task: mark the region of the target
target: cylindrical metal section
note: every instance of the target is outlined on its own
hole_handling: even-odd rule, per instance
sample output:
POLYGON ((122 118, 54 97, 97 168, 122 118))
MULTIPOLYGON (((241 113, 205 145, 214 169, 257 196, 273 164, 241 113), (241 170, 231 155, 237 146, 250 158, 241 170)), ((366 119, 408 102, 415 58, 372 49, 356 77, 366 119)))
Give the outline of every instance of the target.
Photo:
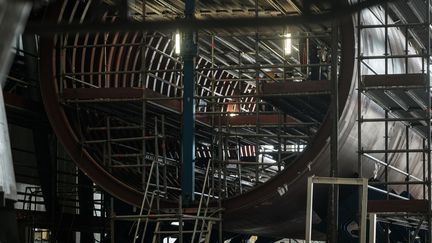
MULTIPOLYGON (((14 172, 9 136, 8 126, 2 89, 4 85, 5 79, 10 67, 12 54, 11 49, 13 43, 16 39, 17 35, 21 33, 23 29, 29 13, 31 9, 31 3, 23 1, 12 1, 0 0, 0 33, 2 33, 2 37, 0 39, 0 193, 3 198, 15 201, 17 196, 14 172)), ((0 202, 1 207, 2 202, 0 202)))
POLYGON ((0 89, 0 193, 3 193, 4 198, 15 201, 17 199, 17 195, 15 179, 15 175, 13 165, 11 150, 7 120, 2 89, 0 89))
MULTIPOLYGON (((297 238, 304 238, 304 231, 307 177, 314 175, 327 176, 330 168, 330 141, 331 121, 328 115, 316 136, 302 155, 292 164, 269 181, 241 195, 226 200, 223 205, 225 212, 223 225, 226 230, 244 233, 297 238)), ((355 177, 358 173, 366 177, 379 177, 383 169, 374 161, 365 157, 361 173, 357 169, 357 148, 358 136, 357 132, 359 115, 369 120, 384 115, 383 110, 376 104, 364 98, 359 104, 356 91, 358 79, 355 67, 355 47, 354 28, 352 18, 342 19, 341 35, 342 39, 341 68, 339 75, 340 110, 339 131, 339 177, 355 177), (362 113, 357 114, 357 109, 360 105, 362 113)), ((55 77, 56 70, 55 40, 45 39, 41 46, 45 71, 43 77, 45 81, 41 84, 47 112, 56 133, 75 161, 91 178, 103 188, 123 200, 138 206, 142 200, 142 193, 127 185, 104 169, 86 150, 81 147, 62 106, 59 103, 55 77)), ((364 29, 361 35, 362 50, 358 53, 369 56, 383 55, 385 51, 384 41, 384 29, 364 29)), ((377 136, 384 136, 384 123, 377 124, 370 122, 362 123, 361 131, 368 131, 362 135, 361 147, 367 150, 384 148, 384 140, 377 136)), ((388 148, 393 151, 402 150, 405 128, 396 121, 389 121, 388 148)), ((407 70, 412 73, 421 72, 421 65, 415 58, 408 62, 408 68, 403 59, 388 59, 388 73, 403 73, 407 70)), ((405 38, 399 30, 393 28, 388 30, 389 54, 393 56, 403 55, 405 38)), ((403 181, 405 176, 401 171, 406 171, 404 156, 389 154, 389 162, 399 171, 389 171, 389 177, 396 181, 403 181)), ((361 17, 365 24, 382 24, 383 13, 376 7, 372 12, 366 9, 361 17)), ((381 59, 369 58, 364 60, 375 73, 383 74, 385 67, 381 59)), ((421 148, 422 140, 413 136, 410 140, 410 149, 421 148)), ((324 200, 327 196, 326 190, 317 188, 314 199, 324 200)), ((421 196, 421 185, 413 185, 412 192, 421 196)), ((421 161, 421 153, 410 156, 413 161, 421 161)), ((410 171, 421 171, 415 168, 423 165, 410 163, 410 171)), ((322 216, 315 212, 313 222, 319 222, 322 216)), ((405 185, 392 185, 396 191, 405 188, 405 185)), ((375 158, 384 162, 383 154, 377 154, 375 158)), ((365 69, 361 72, 367 75, 369 71, 365 69)), ((218 157, 223 158, 221 150, 218 157)), ((321 236, 315 233, 314 237, 321 236)))

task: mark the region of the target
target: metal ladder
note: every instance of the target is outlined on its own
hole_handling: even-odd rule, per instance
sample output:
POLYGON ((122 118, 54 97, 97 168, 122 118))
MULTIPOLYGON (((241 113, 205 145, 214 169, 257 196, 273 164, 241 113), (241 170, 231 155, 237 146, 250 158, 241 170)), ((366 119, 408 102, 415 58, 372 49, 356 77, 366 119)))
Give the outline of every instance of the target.
MULTIPOLYGON (((200 242, 209 243, 211 238, 211 234, 213 227, 220 219, 219 217, 213 217, 213 215, 219 213, 219 209, 213 210, 209 208, 210 199, 213 192, 211 188, 208 190, 208 194, 206 196, 206 187, 208 187, 209 179, 208 181, 211 164, 210 161, 207 166, 203 185, 198 206, 195 214, 189 214, 190 209, 184 208, 183 207, 181 198, 179 198, 179 207, 176 209, 167 209, 163 211, 167 212, 151 216, 155 217, 156 224, 152 239, 152 243, 158 243, 161 236, 168 236, 177 235, 180 243, 184 243, 183 236, 187 234, 191 235, 191 242, 200 242), (178 221, 178 230, 162 230, 162 223, 168 221, 178 221), (193 221, 193 230, 184 230, 184 222, 193 221), (203 197, 207 196, 206 199, 203 197)), ((146 218, 146 224, 148 223, 150 214, 146 218)), ((191 210, 194 211, 195 208, 191 210)), ((143 235, 142 239, 144 239, 143 235)))
POLYGON ((148 193, 150 183, 155 165, 157 166, 158 160, 157 156, 152 162, 149 174, 147 181, 146 187, 141 205, 137 223, 135 230, 133 243, 137 243, 136 242, 139 236, 139 231, 140 225, 142 218, 145 218, 144 229, 142 238, 141 242, 145 241, 144 240, 149 221, 149 217, 151 213, 152 210, 155 197, 156 195, 156 200, 159 200, 159 195, 155 194, 160 194, 159 190, 154 191, 151 193, 151 197, 149 201, 148 197, 149 191, 148 193), (149 204, 147 215, 143 217, 144 208, 147 202, 148 206, 149 204))

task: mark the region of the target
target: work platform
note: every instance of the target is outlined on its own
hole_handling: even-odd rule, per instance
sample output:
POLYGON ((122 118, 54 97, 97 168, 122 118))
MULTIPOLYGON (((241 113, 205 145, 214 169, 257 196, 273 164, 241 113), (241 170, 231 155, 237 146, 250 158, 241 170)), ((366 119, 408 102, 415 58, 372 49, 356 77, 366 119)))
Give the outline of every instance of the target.
POLYGON ((389 121, 399 121, 414 128, 423 138, 427 138, 427 120, 426 111, 429 103, 428 101, 427 84, 427 79, 426 74, 417 73, 419 74, 398 74, 376 75, 364 75, 361 81, 363 89, 363 93, 380 106, 389 112, 389 121))

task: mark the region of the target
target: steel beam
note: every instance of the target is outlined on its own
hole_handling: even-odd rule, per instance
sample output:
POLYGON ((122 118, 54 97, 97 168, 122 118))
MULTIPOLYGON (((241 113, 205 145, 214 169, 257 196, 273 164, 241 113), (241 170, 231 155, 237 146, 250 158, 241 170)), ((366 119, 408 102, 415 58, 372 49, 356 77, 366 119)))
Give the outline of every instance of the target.
MULTIPOLYGON (((111 23, 64 23, 38 23, 32 22, 27 25, 26 32, 42 35, 48 35, 58 33, 78 33, 99 32, 138 31, 146 30, 153 31, 174 30, 179 29, 183 31, 190 31, 214 29, 233 27, 243 28, 252 27, 254 28, 259 27, 282 26, 284 27, 292 25, 296 26, 301 25, 315 23, 323 23, 328 22, 334 19, 346 17, 351 15, 362 9, 381 4, 385 0, 370 0, 360 2, 356 4, 348 5, 341 5, 332 11, 320 14, 309 14, 297 16, 265 17, 246 17, 236 18, 214 19, 198 19, 193 18, 177 19, 170 21, 147 21, 143 22, 129 21, 122 21, 111 23)), ((186 8, 187 11, 192 8, 186 8)))
POLYGON ((286 95, 311 95, 328 94, 330 93, 331 83, 329 80, 321 80, 319 81, 314 81, 292 82, 268 83, 262 83, 260 93, 263 97, 279 95, 283 96, 286 95))
MULTIPOLYGON (((180 114, 182 107, 182 101, 176 99, 172 99, 154 91, 149 89, 136 88, 132 88, 79 88, 75 89, 69 88, 63 90, 62 99, 68 102, 98 102, 138 100, 147 99, 151 103, 157 106, 175 113, 180 114)), ((256 125, 258 121, 262 125, 273 125, 281 123, 277 114, 260 114, 258 118, 254 115, 248 114, 238 114, 237 116, 227 117, 228 121, 224 119, 221 122, 222 125, 228 124, 232 126, 249 125, 256 125)), ((27 109, 35 110, 36 109, 41 111, 42 107, 36 107, 37 103, 33 103, 22 100, 18 97, 7 95, 7 105, 22 107, 28 107, 27 109)), ((299 125, 312 125, 310 124, 304 124, 290 116, 286 116, 286 122, 283 124, 296 126, 299 125)), ((211 120, 207 115, 204 114, 196 116, 196 120, 205 124, 210 124, 211 120)))
POLYGON ((422 87, 426 84, 427 80, 426 74, 418 73, 413 73, 409 74, 387 74, 377 75, 362 75, 362 82, 365 88, 370 87, 387 87, 398 86, 405 87, 409 88, 413 86, 422 87))
POLYGON ((227 120, 222 120, 221 123, 223 125, 237 126, 248 125, 257 125, 258 122, 261 125, 275 125, 279 124, 284 125, 302 125, 301 122, 294 118, 290 116, 286 116, 286 121, 282 123, 280 122, 279 115, 275 114, 261 114, 257 117, 256 115, 238 114, 240 115, 229 117, 227 117, 227 120))
MULTIPOLYGON (((183 205, 188 206, 194 201, 195 179, 195 124, 196 120, 195 111, 195 63, 197 47, 194 38, 195 32, 191 29, 183 33, 182 56, 184 62, 183 69, 183 85, 184 89, 183 98, 182 135, 182 175, 181 179, 182 197, 183 205)), ((186 0, 185 5, 185 20, 194 20, 195 8, 195 0, 186 0)))
POLYGON ((428 213, 428 200, 369 200, 368 203, 368 213, 395 213, 399 212, 410 213, 428 213))

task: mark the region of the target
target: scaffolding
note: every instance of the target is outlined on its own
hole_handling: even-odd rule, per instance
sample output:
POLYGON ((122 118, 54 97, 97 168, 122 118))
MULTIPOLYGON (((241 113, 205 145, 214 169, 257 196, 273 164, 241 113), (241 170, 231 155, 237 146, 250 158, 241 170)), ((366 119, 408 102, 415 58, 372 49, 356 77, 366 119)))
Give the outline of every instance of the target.
MULTIPOLYGON (((162 173, 167 173, 164 169, 166 160, 166 150, 159 154, 159 138, 163 141, 165 137, 164 130, 164 118, 159 126, 157 116, 155 119, 154 132, 155 150, 153 159, 151 163, 143 162, 150 167, 143 183, 144 187, 143 200, 139 209, 139 213, 135 215, 117 215, 113 212, 111 216, 112 224, 118 220, 126 220, 133 221, 134 233, 134 242, 138 241, 143 242, 146 238, 147 234, 151 233, 151 241, 155 243, 160 241, 165 237, 173 237, 178 238, 181 243, 185 237, 190 237, 192 243, 196 239, 200 241, 209 242, 213 228, 222 222, 221 217, 222 213, 220 200, 216 203, 210 200, 220 198, 215 194, 214 181, 211 181, 210 175, 214 174, 214 164, 209 162, 206 167, 202 191, 199 193, 200 197, 197 207, 183 207, 181 197, 179 199, 177 208, 173 208, 161 207, 161 200, 166 197, 166 193, 168 189, 166 185, 166 175, 162 177, 165 182, 161 185, 160 180, 162 167, 162 173), (150 223, 154 223, 152 232, 148 231, 150 223), (154 189, 149 187, 154 185, 154 189), (158 132, 160 128, 162 133, 158 132)), ((147 157, 144 153, 141 157, 147 157)), ((112 236, 112 242, 116 239, 112 236)), ((141 164, 136 166, 145 167, 141 164)), ((114 225, 111 230, 114 231, 114 225)))
POLYGON ((385 242, 390 242, 390 228, 393 224, 408 228, 404 237, 407 242, 430 242, 432 230, 431 207, 431 119, 430 50, 430 1, 415 1, 415 4, 400 1, 392 3, 387 2, 379 7, 363 10, 357 14, 357 43, 358 95, 357 99, 358 131, 358 169, 359 177, 372 177, 363 173, 363 168, 374 166, 375 170, 374 180, 369 182, 369 193, 376 193, 375 200, 369 199, 368 208, 372 237, 369 242, 375 242, 376 222, 384 223, 385 235, 385 242), (382 137, 372 145, 363 143, 363 139, 369 132, 383 131, 382 137), (364 117, 366 109, 376 109, 375 116, 364 117), (409 10, 418 13, 420 9, 426 10, 419 15, 408 15, 409 10), (376 35, 375 39, 367 38, 371 33, 376 35), (420 230, 427 232, 420 237, 420 230))
MULTIPOLYGON (((202 50, 195 71, 195 96, 197 121, 202 129, 195 134, 201 138, 196 147, 197 163, 195 167, 196 180, 195 193, 199 198, 194 206, 177 205, 174 209, 160 206, 167 201, 177 201, 181 192, 179 174, 182 163, 178 145, 167 150, 167 143, 178 143, 177 128, 181 126, 178 118, 182 115, 181 103, 184 91, 184 78, 181 73, 184 68, 181 57, 175 55, 172 33, 142 32, 123 34, 101 33, 81 39, 73 36, 60 36, 58 44, 60 61, 58 74, 60 101, 71 110, 69 119, 76 119, 74 128, 80 139, 80 145, 112 175, 143 193, 141 205, 135 215, 116 215, 111 200, 111 237, 114 241, 115 223, 118 219, 134 221, 133 232, 134 241, 142 241, 152 233, 154 242, 170 236, 208 241, 212 231, 218 231, 222 240, 222 200, 245 193, 252 188, 265 182, 286 168, 297 158, 312 139, 324 118, 326 112, 313 107, 309 102, 300 99, 306 95, 323 96, 325 102, 330 91, 324 88, 329 82, 331 67, 328 44, 332 34, 326 30, 315 31, 312 27, 300 27, 288 35, 286 27, 280 33, 264 34, 259 30, 229 36, 222 32, 200 31, 197 35, 197 43, 202 50), (277 51, 288 36, 294 45, 291 55, 277 51), (88 68, 78 66, 80 56, 89 55, 92 63, 88 68), (123 70, 119 63, 122 58, 114 59, 117 53, 128 52, 128 58, 123 70), (293 99, 306 107, 298 109, 289 100, 293 99), (137 53, 132 65, 131 57, 131 53, 137 53), (277 104, 277 100, 285 100, 285 105, 277 104), (178 226, 166 225, 170 222, 177 222, 178 226), (298 117, 290 116, 291 108, 298 117), (308 50, 312 42, 315 50, 308 50), (319 56, 318 60, 311 60, 312 56, 319 56)), ((260 10, 259 1, 255 1, 256 16, 260 10)), ((142 1, 141 12, 145 12, 146 2, 142 1)))
MULTIPOLYGON (((306 84, 310 82, 310 76, 293 77, 293 68, 299 73, 302 69, 328 67, 329 63, 313 64, 292 64, 285 58, 283 63, 271 66, 261 65, 250 66, 242 65, 243 54, 239 54, 239 65, 236 77, 231 80, 223 78, 216 78, 216 73, 230 72, 228 68, 216 65, 214 49, 218 46, 212 43, 211 67, 197 69, 197 75, 207 72, 212 88, 204 88, 204 84, 197 85, 198 91, 208 93, 203 96, 196 96, 198 115, 203 117, 202 122, 208 122, 208 126, 215 128, 212 134, 220 139, 210 140, 221 146, 222 154, 208 157, 221 164, 225 185, 232 183, 238 188, 229 195, 228 190, 224 190, 227 197, 264 182, 280 171, 302 152, 319 125, 320 121, 304 122, 292 118, 282 110, 272 107, 270 99, 301 96, 307 93, 266 93, 266 87, 273 84, 294 83, 293 79, 302 79, 306 84), (220 93, 222 82, 238 89, 238 94, 220 93), (255 77, 251 77, 244 70, 256 70, 255 77), (240 157, 255 157, 255 161, 243 161, 240 157), (237 121, 248 117, 249 124, 242 124, 237 121), (252 173, 253 169, 254 176, 240 176, 244 173, 252 173), (281 78, 272 78, 276 75, 285 77, 281 78), (264 71, 269 68, 275 71, 264 71)), ((164 105, 182 99, 181 95, 168 96, 147 94, 148 77, 152 77, 150 71, 110 71, 104 57, 104 71, 92 72, 70 72, 61 71, 60 92, 65 103, 75 108, 78 113, 82 110, 81 106, 88 110, 93 109, 105 114, 105 124, 101 126, 91 126, 80 132, 83 147, 90 149, 95 146, 105 151, 103 160, 110 172, 137 169, 145 177, 145 168, 141 168, 145 153, 148 161, 151 157, 151 153, 146 153, 145 141, 153 140, 154 136, 146 134, 146 124, 145 120, 155 116, 155 110, 149 115, 148 103, 164 105), (110 81, 118 75, 132 75, 139 74, 139 85, 143 86, 137 95, 129 96, 126 92, 138 91, 136 88, 119 87, 110 81), (117 104, 127 103, 129 110, 140 108, 142 116, 134 113, 133 121, 120 114, 112 114, 101 104, 108 104, 118 109, 117 104), (127 146, 126 143, 142 141, 142 149, 138 150, 132 146, 127 146), (105 85, 113 85, 120 94, 102 94, 102 92, 114 92, 105 85), (127 153, 113 152, 113 146, 131 151, 127 153), (91 97, 89 90, 100 91, 100 97, 91 97), (98 85, 88 81, 94 79, 102 79, 102 83, 98 85), (86 97, 73 95, 82 92, 86 97), (129 162, 135 157, 136 163, 129 162), (130 132, 124 137, 125 131, 130 132)), ((69 52, 82 48, 99 48, 105 57, 112 45, 107 44, 71 46, 63 43, 62 53, 65 58, 69 52)), ((181 92, 181 75, 177 73, 182 69, 175 69, 174 79, 180 86, 170 81, 169 86, 181 92)), ((167 165, 178 166, 176 159, 161 157, 167 161, 163 169, 166 170, 167 165)), ((303 36, 293 34, 293 38, 301 38, 305 42, 314 37, 313 35, 303 36)), ((157 71, 168 75, 172 70, 162 70, 157 71)), ((126 44, 118 44, 114 47, 131 47, 126 44)), ((258 46, 256 57, 262 59, 258 46)), ((150 48, 146 45, 139 45, 142 49, 150 48)), ((211 151, 212 146, 207 146, 206 151, 211 151)), ((259 37, 258 43, 267 38, 259 37)), ((213 41, 219 35, 212 35, 213 41)), ((164 185, 166 192, 170 186, 164 185)), ((62 71, 66 68, 62 63, 62 71)), ((146 179, 142 178, 143 186, 146 179)))
MULTIPOLYGON (((238 49, 238 65, 228 66, 217 64, 216 54, 218 34, 202 34, 200 42, 210 41, 210 63, 197 68, 196 95, 197 110, 205 129, 210 129, 210 140, 197 146, 198 159, 205 160, 205 164, 196 169, 198 190, 206 188, 207 192, 194 193, 200 196, 199 209, 186 209, 181 205, 174 209, 165 209, 158 206, 161 200, 177 200, 181 189, 169 174, 181 167, 178 156, 169 156, 166 146, 168 139, 173 139, 172 128, 175 124, 172 119, 167 122, 164 107, 179 112, 175 107, 182 98, 182 65, 178 57, 168 57, 175 64, 172 69, 149 70, 145 63, 148 58, 146 52, 150 50, 162 54, 148 43, 155 35, 144 33, 139 44, 108 44, 109 35, 104 34, 103 44, 69 45, 67 39, 60 38, 61 64, 59 89, 63 103, 76 111, 81 145, 99 160, 108 171, 144 192, 143 205, 137 215, 116 215, 111 209, 111 231, 114 232, 114 220, 134 220, 137 239, 144 237, 150 222, 156 224, 154 235, 160 236, 185 234, 204 239, 217 226, 221 235, 221 199, 244 193, 255 186, 263 183, 291 164, 301 153, 311 140, 321 121, 314 119, 303 121, 294 118, 272 104, 272 100, 312 94, 308 91, 291 92, 267 91, 273 84, 308 85, 327 81, 311 82, 310 69, 317 69, 321 77, 330 66, 329 62, 311 63, 308 59, 297 64, 292 57, 285 56, 280 64, 263 64, 249 65, 242 63, 247 54, 238 49), (141 52, 139 70, 111 70, 108 58, 111 48, 135 48, 141 52), (68 56, 87 48, 92 48, 101 52, 102 70, 94 71, 76 71, 66 65, 68 56), (167 232, 161 228, 166 220, 181 221, 193 221, 193 229, 177 229, 167 232), (169 87, 166 94, 156 94, 156 86, 150 88, 151 79, 169 87), (132 76, 131 87, 126 87, 115 80, 132 76), (139 183, 127 173, 141 175, 139 183), (223 91, 225 86, 234 87, 231 92, 223 91), (220 74, 228 73, 234 77, 225 77, 220 74), (171 126, 169 136, 165 131, 171 126), (87 117, 94 110, 96 115, 87 117), (99 159, 99 151, 104 153, 99 159), (87 112, 81 118, 81 112, 87 112), (131 109, 135 112, 125 113, 131 109)), ((307 35, 293 33, 291 37, 304 45, 313 39, 318 43, 320 38, 329 39, 329 34, 315 35, 311 33, 307 35)), ((260 52, 265 48, 256 43, 254 57, 263 60, 265 55, 260 52)), ((257 35, 251 37, 259 44, 269 37, 257 35)), ((324 90, 311 95, 328 95, 329 91, 324 90)), ((275 39, 284 40, 284 36, 275 39)))

